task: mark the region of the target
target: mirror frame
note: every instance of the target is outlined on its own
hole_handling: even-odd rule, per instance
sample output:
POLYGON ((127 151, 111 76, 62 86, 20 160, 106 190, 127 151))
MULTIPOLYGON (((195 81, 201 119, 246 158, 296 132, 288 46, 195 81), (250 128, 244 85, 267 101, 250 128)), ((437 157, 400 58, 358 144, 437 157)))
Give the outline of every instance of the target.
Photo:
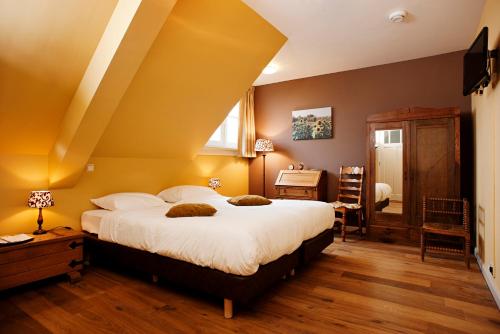
POLYGON ((402 161, 403 165, 403 180, 402 189, 403 193, 402 204, 403 208, 402 213, 400 216, 401 223, 407 224, 408 220, 407 218, 410 210, 409 204, 410 188, 409 186, 408 169, 410 165, 410 159, 409 152, 410 144, 407 139, 410 138, 409 133, 410 129, 408 121, 395 121, 391 122, 369 123, 367 129, 368 144, 367 149, 367 200, 366 204, 367 210, 367 232, 369 235, 369 229, 372 224, 376 225, 376 221, 377 217, 395 218, 399 216, 398 214, 394 214, 379 212, 375 212, 375 196, 376 170, 375 164, 376 152, 375 147, 376 141, 375 132, 381 130, 387 130, 402 129, 403 143, 402 161))

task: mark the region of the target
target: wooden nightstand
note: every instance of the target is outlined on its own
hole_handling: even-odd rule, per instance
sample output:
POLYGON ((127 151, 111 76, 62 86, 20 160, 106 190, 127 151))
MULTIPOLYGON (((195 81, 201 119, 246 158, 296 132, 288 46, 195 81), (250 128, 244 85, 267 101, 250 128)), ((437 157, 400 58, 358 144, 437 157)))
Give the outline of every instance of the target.
POLYGON ((34 240, 27 243, 17 245, 0 247, 0 290, 6 289, 54 276, 63 274, 67 274, 71 282, 75 282, 81 278, 80 270, 83 268, 83 242, 84 236, 81 232, 60 228, 42 235, 33 235, 34 240))

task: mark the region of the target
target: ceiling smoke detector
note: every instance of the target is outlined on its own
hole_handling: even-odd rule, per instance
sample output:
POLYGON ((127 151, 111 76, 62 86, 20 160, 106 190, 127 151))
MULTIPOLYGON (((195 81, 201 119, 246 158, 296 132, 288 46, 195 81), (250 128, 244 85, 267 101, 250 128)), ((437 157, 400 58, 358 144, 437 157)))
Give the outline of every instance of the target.
POLYGON ((393 23, 400 23, 404 22, 407 16, 407 11, 403 10, 397 10, 399 11, 392 12, 389 16, 389 20, 393 23))

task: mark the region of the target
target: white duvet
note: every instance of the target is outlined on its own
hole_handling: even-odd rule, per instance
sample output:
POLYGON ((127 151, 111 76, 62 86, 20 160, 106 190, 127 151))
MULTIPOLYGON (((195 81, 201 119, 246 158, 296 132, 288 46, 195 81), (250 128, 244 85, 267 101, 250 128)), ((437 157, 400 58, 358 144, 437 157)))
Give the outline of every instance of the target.
POLYGON ((259 266, 273 261, 284 255, 294 252, 303 241, 316 236, 333 225, 334 211, 330 205, 322 202, 294 200, 274 200, 272 204, 266 206, 236 207, 226 202, 227 198, 219 195, 209 195, 202 198, 194 198, 184 202, 209 203, 219 211, 212 217, 167 218, 165 214, 172 205, 168 203, 164 206, 138 210, 116 210, 102 218, 98 235, 100 239, 143 250, 238 275, 252 275, 257 271, 259 266))
POLYGON ((392 195, 392 188, 389 184, 383 183, 376 183, 375 191, 376 190, 375 202, 379 202, 384 200, 388 198, 392 195))

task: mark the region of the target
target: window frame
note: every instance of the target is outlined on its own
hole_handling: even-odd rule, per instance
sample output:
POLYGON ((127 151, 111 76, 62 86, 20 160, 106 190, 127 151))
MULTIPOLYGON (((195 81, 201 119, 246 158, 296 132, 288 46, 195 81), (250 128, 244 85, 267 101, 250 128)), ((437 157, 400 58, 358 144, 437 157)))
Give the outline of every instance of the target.
POLYGON ((221 141, 208 141, 201 150, 199 154, 206 155, 231 155, 235 156, 238 152, 240 144, 240 139, 241 115, 240 101, 238 101, 233 107, 224 120, 219 126, 216 130, 220 128, 221 132, 221 141), (237 119, 238 129, 237 127, 238 136, 237 140, 236 147, 228 146, 227 143, 227 127, 228 119, 232 119, 237 119), (230 114, 232 110, 237 107, 238 109, 237 117, 230 114))
POLYGON ((376 140, 376 146, 379 147, 393 147, 402 146, 403 136, 402 129, 388 129, 386 130, 378 130, 376 131, 380 131, 383 133, 382 137, 383 141, 381 142, 377 142, 377 137, 376 140), (389 134, 393 131, 399 131, 400 135, 399 139, 401 140, 398 142, 391 142, 391 134, 389 134), (388 143, 385 143, 385 136, 386 132, 388 137, 389 141, 388 143))

